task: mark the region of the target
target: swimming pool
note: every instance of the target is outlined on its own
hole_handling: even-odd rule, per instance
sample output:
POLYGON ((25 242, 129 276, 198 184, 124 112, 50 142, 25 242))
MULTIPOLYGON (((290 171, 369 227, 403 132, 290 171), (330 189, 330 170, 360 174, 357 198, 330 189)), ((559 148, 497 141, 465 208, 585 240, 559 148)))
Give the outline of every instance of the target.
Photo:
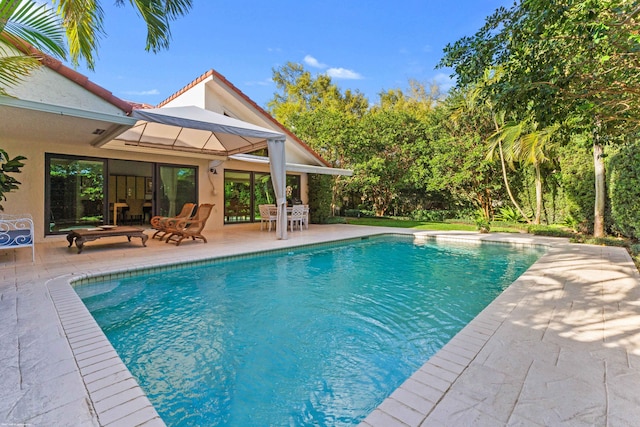
POLYGON ((378 237, 342 245, 331 245, 213 263, 209 267, 179 269, 114 281, 77 286, 76 290, 168 425, 353 425, 360 421, 541 255, 542 251, 498 245, 469 246, 453 244, 415 243, 411 237, 378 237))

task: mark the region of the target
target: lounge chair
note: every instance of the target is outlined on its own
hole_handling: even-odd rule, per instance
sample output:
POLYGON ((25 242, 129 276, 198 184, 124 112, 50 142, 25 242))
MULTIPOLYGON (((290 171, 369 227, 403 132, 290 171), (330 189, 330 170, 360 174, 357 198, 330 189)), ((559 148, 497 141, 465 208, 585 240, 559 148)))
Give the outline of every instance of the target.
POLYGON ((261 222, 261 226, 260 229, 263 230, 264 223, 268 223, 268 231, 271 231, 271 225, 276 223, 277 219, 277 211, 275 205, 270 205, 266 204, 264 205, 259 205, 259 209, 261 222))
POLYGON ((206 238, 201 234, 212 211, 214 204, 201 204, 192 218, 179 220, 173 225, 169 231, 170 233, 166 239, 166 243, 175 242, 177 247, 181 242, 182 240, 190 237, 192 240, 201 239, 207 244, 206 238))
POLYGON ((158 216, 152 217, 150 221, 151 227, 157 231, 153 234, 152 238, 158 237, 160 241, 167 235, 170 228, 178 221, 182 219, 186 219, 191 218, 194 209, 196 205, 195 203, 185 203, 181 210, 179 214, 174 217, 158 216))

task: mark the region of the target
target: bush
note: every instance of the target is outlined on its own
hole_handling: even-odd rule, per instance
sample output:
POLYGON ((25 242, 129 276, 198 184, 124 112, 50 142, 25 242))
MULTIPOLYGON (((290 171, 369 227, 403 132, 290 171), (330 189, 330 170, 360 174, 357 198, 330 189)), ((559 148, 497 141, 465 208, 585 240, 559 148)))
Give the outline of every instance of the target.
POLYGON ((331 175, 310 174, 308 176, 309 200, 310 222, 316 224, 324 224, 332 217, 331 213, 332 199, 332 188, 333 180, 331 175))
POLYGON ((411 218, 416 221, 437 222, 443 222, 447 219, 455 218, 457 212, 446 210, 416 210, 411 214, 411 218))
POLYGON ((640 199, 640 144, 636 143, 621 147, 621 150, 610 159, 609 191, 611 204, 611 214, 613 222, 613 228, 621 234, 630 238, 636 239, 640 237, 640 209, 637 204, 640 199))
POLYGON ((375 212, 369 210, 357 209, 346 209, 344 213, 345 217, 357 217, 355 218, 364 217, 373 217, 375 216, 375 212))
POLYGON ((580 227, 579 231, 585 233, 593 232, 595 189, 595 184, 593 160, 592 148, 578 147, 574 145, 569 145, 561 150, 560 163, 562 174, 561 182, 567 205, 567 210, 564 216, 571 216, 580 227))
POLYGON ((576 236, 576 235, 573 231, 555 226, 537 225, 531 225, 527 227, 527 232, 531 234, 543 236, 556 237, 561 237, 572 238, 576 236))
POLYGON ((510 206, 504 206, 499 209, 499 213, 494 216, 494 220, 499 221, 515 223, 521 223, 525 222, 525 220, 519 211, 510 206))

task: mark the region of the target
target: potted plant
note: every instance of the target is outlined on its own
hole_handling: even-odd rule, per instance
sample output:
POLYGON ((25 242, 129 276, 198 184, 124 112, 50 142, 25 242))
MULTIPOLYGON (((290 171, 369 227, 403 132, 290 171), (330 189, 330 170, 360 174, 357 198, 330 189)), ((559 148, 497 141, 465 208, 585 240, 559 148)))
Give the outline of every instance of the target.
MULTIPOLYGON (((0 202, 4 201, 6 201, 6 194, 19 188, 20 182, 8 174, 13 173, 21 173, 20 169, 25 165, 21 161, 27 159, 22 156, 16 156, 15 158, 11 159, 7 152, 0 148, 0 202)), ((1 203, 0 203, 0 211, 5 210, 1 203)))

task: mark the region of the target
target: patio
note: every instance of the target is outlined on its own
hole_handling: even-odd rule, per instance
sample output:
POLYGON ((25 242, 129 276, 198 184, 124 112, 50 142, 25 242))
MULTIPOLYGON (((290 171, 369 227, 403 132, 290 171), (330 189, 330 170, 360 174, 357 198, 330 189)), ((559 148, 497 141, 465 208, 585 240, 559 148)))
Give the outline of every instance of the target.
MULTIPOLYGON (((483 240, 549 245, 549 252, 525 273, 450 342, 365 419, 362 426, 519 425, 634 425, 640 417, 640 282, 638 272, 624 249, 618 248, 567 244, 567 240, 495 233, 486 235, 458 232, 417 232, 433 238, 483 240)), ((289 240, 274 240, 273 233, 259 232, 260 224, 226 226, 220 231, 205 233, 209 243, 186 242, 180 247, 149 239, 145 248, 116 239, 86 246, 80 255, 61 235, 36 246, 36 262, 32 265, 30 249, 0 252, 0 423, 43 425, 164 425, 103 337, 67 283, 72 278, 101 273, 328 241, 388 232, 415 233, 417 231, 342 225, 312 226, 303 233, 289 233, 289 240)))

